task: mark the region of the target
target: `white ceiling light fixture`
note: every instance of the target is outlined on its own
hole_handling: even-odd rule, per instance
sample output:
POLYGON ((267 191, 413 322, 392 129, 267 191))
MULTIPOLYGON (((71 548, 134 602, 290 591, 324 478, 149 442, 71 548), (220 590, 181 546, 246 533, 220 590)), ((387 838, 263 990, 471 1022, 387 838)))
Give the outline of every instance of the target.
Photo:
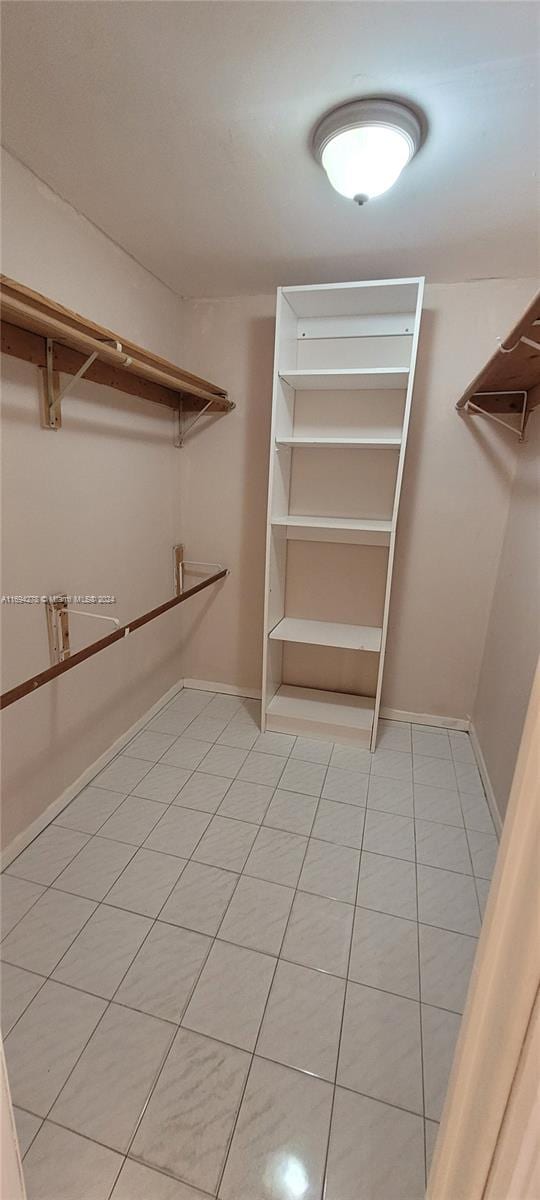
POLYGON ((322 118, 313 135, 313 153, 324 169, 330 182, 336 191, 360 205, 385 192, 397 181, 403 169, 411 160, 421 144, 422 132, 419 118, 405 105, 388 99, 360 99, 338 107, 322 118))

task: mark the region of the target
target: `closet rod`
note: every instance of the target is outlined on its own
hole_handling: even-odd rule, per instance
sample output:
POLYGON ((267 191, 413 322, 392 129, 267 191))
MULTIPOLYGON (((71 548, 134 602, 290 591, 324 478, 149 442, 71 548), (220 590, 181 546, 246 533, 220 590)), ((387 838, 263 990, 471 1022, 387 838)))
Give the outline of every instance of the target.
POLYGON ((177 596, 139 617, 60 662, 23 682, 0 696, 0 709, 5 708, 49 682, 53 679, 76 666, 166 612, 180 604, 187 599, 228 575, 228 568, 223 569, 177 596))

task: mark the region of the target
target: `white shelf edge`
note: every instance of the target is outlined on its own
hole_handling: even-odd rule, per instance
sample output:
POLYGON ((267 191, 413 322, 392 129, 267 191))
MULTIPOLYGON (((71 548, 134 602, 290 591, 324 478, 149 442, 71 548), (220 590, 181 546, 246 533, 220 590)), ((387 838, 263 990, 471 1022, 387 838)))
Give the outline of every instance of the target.
POLYGON ((377 438, 338 438, 334 437, 312 438, 292 437, 290 438, 276 438, 276 446, 307 448, 329 447, 338 448, 360 447, 378 449, 400 449, 402 439, 399 437, 377 438))
POLYGON ((293 369, 279 372, 279 378, 297 390, 336 390, 340 387, 349 390, 356 390, 369 388, 378 389, 406 389, 409 376, 409 366, 396 367, 351 368, 333 369, 307 369, 303 370, 293 369))
POLYGON ((382 628, 300 618, 284 617, 270 632, 269 637, 274 640, 378 653, 381 647, 382 628))

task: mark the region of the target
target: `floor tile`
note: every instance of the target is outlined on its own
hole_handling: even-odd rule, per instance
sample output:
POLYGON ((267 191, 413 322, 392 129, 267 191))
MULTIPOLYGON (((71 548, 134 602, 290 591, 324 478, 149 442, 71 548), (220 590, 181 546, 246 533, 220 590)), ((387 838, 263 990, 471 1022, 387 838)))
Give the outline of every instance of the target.
POLYGON ((455 759, 454 766, 458 789, 460 793, 472 794, 484 797, 484 791, 479 771, 475 763, 467 762, 465 763, 455 759))
POLYGON ((215 936, 236 885, 239 875, 221 869, 189 861, 161 912, 160 919, 189 929, 215 936))
POLYGON ((200 840, 211 819, 209 814, 188 809, 173 805, 164 814, 147 839, 145 844, 145 848, 172 854, 184 858, 189 858, 200 840))
POLYGON ((1 1005, 1 1031, 4 1039, 44 983, 44 977, 9 964, 3 963, 0 969, 1 983, 0 997, 1 1005))
POLYGON ((348 804, 321 799, 312 831, 314 837, 340 844, 350 846, 356 849, 361 849, 366 809, 348 804))
POLYGON ((274 955, 279 954, 284 933, 294 896, 294 890, 281 885, 243 875, 240 879, 236 890, 219 929, 219 939, 274 955))
POLYGON ((129 793, 138 785, 151 768, 151 764, 147 761, 129 757, 127 754, 121 754, 93 779, 93 786, 112 790, 118 792, 129 793))
POLYGON ((100 788, 89 786, 79 793, 55 820, 54 824, 88 834, 95 834, 127 796, 121 792, 115 792, 100 788))
POLYGON ((289 759, 280 778, 280 788, 292 792, 319 798, 326 775, 327 768, 323 765, 298 759, 289 759))
POLYGON ((429 926, 420 925, 420 957, 422 988, 422 999, 427 1004, 463 1013, 469 982, 477 947, 477 940, 469 936, 429 926))
POLYGON ((148 800, 155 801, 167 804, 172 802, 189 779, 191 773, 189 769, 160 763, 156 763, 133 791, 132 795, 142 797, 148 800))
POLYGON ((300 890, 355 904, 360 858, 360 851, 351 847, 318 840, 312 837, 309 841, 303 867, 298 884, 300 890))
POLYGON ((420 1005, 415 1001, 354 983, 348 983, 337 1078, 339 1084, 374 1098, 421 1114, 423 1107, 422 1084, 422 1062, 420 1028, 420 1005))
POLYGON ((425 866, 419 864, 417 868, 418 878, 418 909, 420 922, 463 933, 478 935, 480 928, 478 905, 474 883, 471 877, 464 875, 425 866))
POLYGON ((405 817, 372 809, 366 812, 366 819, 364 831, 363 848, 371 852, 414 861, 415 855, 414 823, 412 819, 405 817))
POLYGON ((122 842, 111 841, 104 837, 94 836, 58 877, 54 884, 54 888, 94 900, 102 900, 135 853, 135 848, 122 842))
POLYGON ((277 786, 287 761, 286 757, 280 757, 266 753, 262 754, 251 751, 247 757, 239 773, 239 779, 247 782, 264 784, 273 787, 277 786))
POLYGON ((58 891, 50 890, 45 892, 2 942, 1 952, 3 960, 46 976, 51 972, 96 908, 96 903, 58 891))
POLYGON ((126 1159, 111 1195, 111 1200, 208 1200, 208 1195, 196 1190, 185 1184, 132 1160, 126 1159))
POLYGON ((462 810, 459 795, 456 789, 448 789, 415 783, 414 790, 414 806, 416 818, 438 822, 463 828, 463 821, 462 810))
POLYGON ((207 775, 200 771, 195 771, 176 797, 174 803, 181 806, 210 813, 215 813, 231 785, 230 779, 212 775, 207 775))
POLYGON ((44 892, 44 887, 25 880, 19 879, 4 872, 0 879, 0 894, 1 934, 3 939, 18 922, 30 909, 44 892))
POLYGON ((125 1152, 171 1041, 174 1029, 170 1024, 113 1003, 108 1009, 55 1103, 50 1115, 52 1120, 114 1149, 125 1152))
POLYGON ((185 867, 185 861, 175 856, 140 848, 136 853, 106 896, 107 905, 111 905, 150 917, 156 917, 160 911, 185 867))
POLYGON ((451 747, 452 756, 454 761, 458 761, 470 763, 475 763, 475 758, 473 749, 469 735, 465 732, 449 730, 448 735, 451 747))
POLYGON ((111 998, 151 926, 151 921, 146 917, 102 904, 90 919, 55 969, 53 979, 105 998, 111 998))
POLYGON ((201 770, 205 773, 233 779, 238 773, 247 756, 245 751, 240 749, 221 745, 215 745, 208 752, 200 764, 201 770))
POLYGON ((307 844, 307 838, 282 831, 263 827, 258 832, 244 869, 246 874, 289 886, 296 887, 300 873, 307 844))
POLYGON ((345 982, 333 976, 280 960, 277 967, 256 1048, 258 1055, 319 1076, 333 1082, 335 1076, 345 988, 345 982))
POLYGON ((230 785, 229 789, 219 807, 219 815, 226 816, 261 824, 273 794, 273 787, 261 784, 255 784, 237 780, 230 785))
POLYGON ((276 961, 273 957, 220 941, 216 941, 209 955, 182 1021, 183 1026, 246 1050, 254 1049, 264 1009, 273 977, 276 961))
POLYGON ((180 690, 167 707, 167 711, 184 712, 190 712, 192 720, 199 713, 210 705, 216 697, 216 693, 202 689, 190 688, 185 687, 180 690))
POLYGON ((214 816, 193 854, 195 860, 207 864, 238 872, 242 870, 257 834, 257 827, 253 824, 219 816, 214 816))
POLYGON ((363 851, 361 859, 357 898, 358 906, 373 909, 410 920, 417 920, 416 883, 415 865, 407 861, 370 853, 363 851))
POLYGON ((349 977, 356 982, 413 999, 419 999, 418 935, 416 923, 373 910, 356 908, 349 973, 349 977))
POLYGON ((462 793, 460 797, 464 823, 466 828, 492 834, 495 832, 490 810, 484 796, 462 793))
POLYGON ((184 732, 193 719, 193 714, 171 709, 167 709, 158 714, 147 726, 147 730, 166 733, 178 737, 184 732))
POLYGON ((28 1200, 84 1200, 107 1200, 122 1163, 122 1157, 112 1151, 76 1135, 49 1122, 45 1122, 36 1137, 24 1161, 24 1172, 28 1200))
POLYGON ((452 756, 448 735, 445 730, 434 730, 432 731, 420 730, 413 726, 412 733, 412 747, 414 755, 428 756, 450 760, 452 756))
POLYGON ((225 729, 217 740, 217 745, 223 745, 247 751, 251 749, 257 740, 260 732, 258 724, 253 723, 237 722, 233 720, 225 729))
POLYGON ((366 806, 369 776, 360 772, 330 766, 327 772, 322 793, 324 798, 351 804, 366 806))
POLYGON ((201 934, 158 921, 151 930, 115 994, 115 1001, 155 1016, 178 1024, 212 943, 210 938, 201 934))
POLYGON ((282 949, 282 957, 302 965, 329 972, 339 976, 346 977, 354 913, 353 906, 331 899, 298 891, 294 901, 289 922, 282 949))
POLYGON ((126 747, 126 753, 131 757, 147 760, 156 763, 176 740, 174 735, 153 731, 146 729, 137 735, 126 747))
MULTIPOLYGON (((246 700, 244 697, 231 695, 224 693, 218 693, 211 699, 210 704, 206 706, 205 711, 209 716, 222 718, 229 721, 238 714, 246 711, 244 707, 246 700)), ((260 710, 260 701, 254 701, 255 706, 260 710)))
POLYGON ((302 737, 297 737, 293 748, 291 752, 291 757, 326 765, 329 763, 333 748, 333 743, 319 740, 302 737))
POLYGON ((250 1062, 249 1054, 180 1027, 133 1143, 131 1154, 148 1164, 172 1173, 192 1185, 214 1194, 223 1164, 250 1062))
POLYGON ((207 708, 198 716, 194 720, 188 727, 186 731, 187 736, 212 743, 217 739, 224 730, 228 722, 226 718, 210 715, 207 708))
POLYGON ((318 798, 278 789, 275 793, 264 818, 264 825, 299 834, 309 835, 313 822, 318 803, 318 798))
POLYGON ((490 887, 490 881, 477 877, 475 881, 478 897, 482 918, 484 918, 490 887))
POLYGON ((219 1193, 221 1200, 269 1200, 292 1193, 289 1181, 292 1172, 296 1194, 304 1200, 319 1200, 321 1195, 333 1088, 326 1082, 256 1057, 253 1062, 219 1193))
POLYGON ((438 1122, 441 1117, 456 1043, 461 1020, 459 1015, 422 1004, 422 1024, 425 1104, 425 1116, 438 1122))
POLYGON ((403 752, 411 753, 412 746, 411 741, 411 724, 404 722, 396 721, 388 719, 380 719, 378 724, 377 741, 377 748, 395 750, 403 752))
POLYGON ((414 783, 426 786, 437 787, 452 790, 456 789, 456 777, 452 761, 434 757, 416 756, 414 758, 414 783))
POLYGON ((191 738, 187 733, 181 735, 163 757, 162 763, 193 770, 198 767, 212 746, 212 742, 191 738))
POLYGON ((404 752, 381 748, 376 750, 372 757, 372 763, 371 772, 373 776, 380 776, 393 779, 410 781, 412 776, 412 755, 404 752))
POLYGON ((88 841, 88 835, 54 825, 51 825, 42 832, 14 861, 7 869, 6 875, 27 879, 28 881, 49 886, 88 841))
POLYGON ((498 851, 498 841, 494 834, 467 829, 467 837, 471 855, 474 874, 485 879, 492 879, 498 851))
POLYGON ((439 1123, 429 1120, 425 1120, 425 1127, 426 1155, 426 1167, 427 1177, 429 1180, 429 1174, 433 1160, 435 1149, 436 1141, 439 1129, 439 1123))
POLYGON ((42 1119, 33 1115, 20 1108, 13 1106, 13 1112, 16 1128, 17 1137, 21 1158, 23 1158, 42 1124, 42 1119))
POLYGON ((167 809, 166 805, 139 797, 129 796, 102 827, 99 834, 100 838, 109 838, 135 846, 141 845, 167 809))
POLYGON ((13 1103, 38 1115, 45 1117, 106 1008, 104 1001, 48 980, 31 1003, 5 1041, 6 1058, 13 1103))
POLYGON ((392 813, 398 815, 409 817, 413 817, 413 788, 410 780, 397 780, 389 779, 383 776, 372 776, 369 781, 367 797, 367 806, 376 810, 392 813))
POLYGON ((369 750, 348 746, 335 745, 331 755, 330 764, 332 768, 347 769, 353 771, 359 771, 369 775, 371 770, 372 756, 369 750))
POLYGON ((265 732, 260 734, 253 748, 258 753, 269 753, 274 755, 287 757, 291 753, 296 739, 292 736, 284 734, 269 732, 265 732))
POLYGON ((416 845, 417 861, 423 864, 472 875, 472 868, 465 829, 429 821, 417 820, 415 824, 416 830, 416 845))
POLYGON ((425 1191, 424 1170, 423 1121, 419 1117, 338 1087, 336 1091, 329 1148, 325 1200, 364 1200, 423 1200, 425 1191))

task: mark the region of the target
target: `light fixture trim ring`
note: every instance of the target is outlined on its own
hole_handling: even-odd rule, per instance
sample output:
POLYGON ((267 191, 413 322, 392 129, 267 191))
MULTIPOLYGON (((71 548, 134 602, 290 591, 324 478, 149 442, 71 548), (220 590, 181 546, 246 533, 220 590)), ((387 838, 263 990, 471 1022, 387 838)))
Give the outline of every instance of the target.
POLYGON ((410 161, 419 148, 422 140, 422 131, 419 119, 408 106, 399 102, 385 99, 366 99, 353 100, 332 110, 320 120, 313 134, 313 153, 318 162, 322 165, 322 159, 325 148, 336 136, 351 129, 369 125, 379 125, 397 129, 404 135, 410 146, 410 161))

